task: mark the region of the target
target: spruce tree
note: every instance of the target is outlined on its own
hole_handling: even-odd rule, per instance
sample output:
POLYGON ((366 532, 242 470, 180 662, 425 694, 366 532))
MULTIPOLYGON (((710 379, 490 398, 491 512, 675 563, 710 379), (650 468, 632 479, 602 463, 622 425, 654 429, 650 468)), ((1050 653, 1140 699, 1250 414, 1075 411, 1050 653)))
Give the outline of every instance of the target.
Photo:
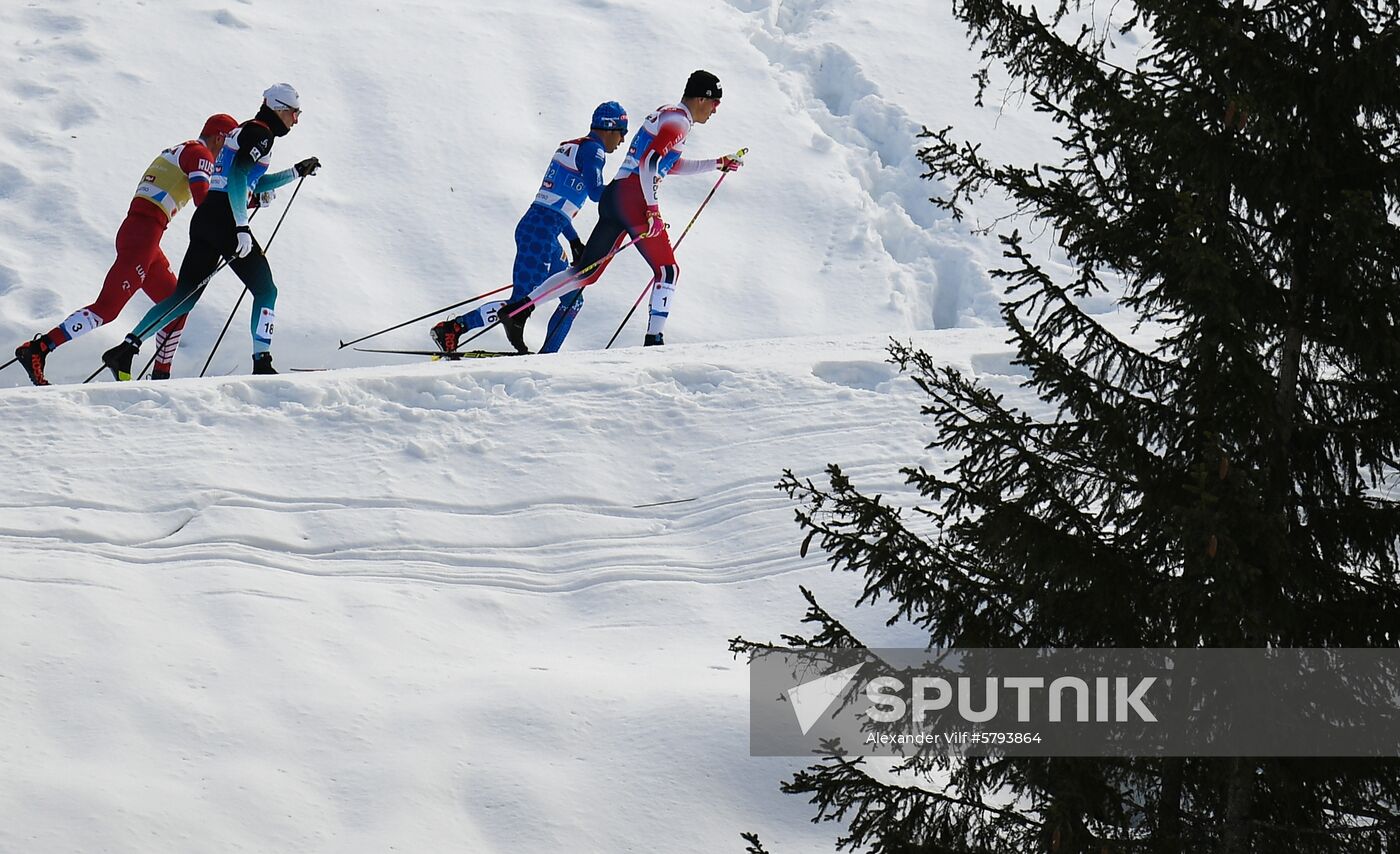
MULTIPOLYGON (((905 469, 937 531, 927 537, 911 530, 907 511, 864 493, 834 464, 824 486, 788 473, 779 486, 801 502, 798 520, 836 568, 864 575, 864 604, 921 627, 934 647, 1395 647, 1400 629, 1400 505, 1395 488, 1400 432, 1400 122, 1400 13, 1394 0, 1140 0, 1121 29, 1068 26, 1091 3, 1065 0, 1046 18, 1007 1, 955 0, 951 6, 983 53, 982 90, 1002 74, 1057 125, 1063 160, 1050 164, 996 165, 949 129, 926 133, 921 157, 943 189, 933 201, 958 217, 984 192, 1004 193, 1028 219, 1050 225, 1074 272, 1066 281, 1045 270, 1015 231, 1004 236, 1005 321, 1032 394, 1052 405, 1052 416, 1033 417, 929 354, 895 343, 891 356, 924 389, 935 449, 957 460, 948 470, 905 469), (1146 346, 1112 332, 1083 308, 1083 298, 1111 293, 1152 333, 1146 346), (1113 43, 1130 28, 1148 38, 1126 61, 1113 43)), ((797 774, 783 790, 811 798, 821 818, 845 823, 843 846, 886 854, 910 852, 1379 852, 1400 850, 1400 766, 1393 760, 916 758, 896 777, 869 774, 861 761, 835 755, 797 774)), ((794 646, 862 645, 805 589, 815 635, 785 639, 794 646)), ((773 648, 735 638, 738 653, 773 648)))

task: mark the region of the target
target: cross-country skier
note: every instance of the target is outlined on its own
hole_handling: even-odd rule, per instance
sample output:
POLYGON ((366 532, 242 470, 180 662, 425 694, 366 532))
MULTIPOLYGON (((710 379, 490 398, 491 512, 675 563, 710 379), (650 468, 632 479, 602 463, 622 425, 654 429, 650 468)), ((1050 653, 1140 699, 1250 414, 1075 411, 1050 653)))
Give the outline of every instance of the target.
POLYGON ((742 166, 742 160, 734 155, 702 160, 685 160, 682 156, 688 134, 695 123, 705 124, 718 109, 723 92, 718 78, 708 71, 698 70, 689 75, 680 104, 663 106, 647 117, 632 140, 624 164, 599 200, 599 219, 582 254, 570 269, 555 273, 524 299, 515 300, 500 309, 507 337, 518 350, 524 350, 523 330, 533 305, 510 317, 511 312, 547 294, 561 299, 598 280, 608 263, 602 261, 629 236, 641 239, 635 244, 654 272, 648 327, 644 342, 646 346, 663 345, 663 331, 680 271, 658 205, 658 189, 667 174, 691 174, 714 170, 733 171, 742 166), (598 266, 581 279, 576 274, 597 262, 598 266))
POLYGON ((316 157, 306 158, 288 169, 268 174, 274 140, 285 135, 298 123, 301 111, 298 92, 289 84, 279 83, 264 91, 263 102, 255 118, 244 123, 228 136, 212 177, 208 200, 191 218, 189 247, 181 265, 175 293, 152 308, 121 344, 103 354, 103 361, 118 380, 130 379, 132 361, 145 337, 159 324, 188 313, 199 298, 202 288, 224 258, 252 295, 253 374, 274 374, 270 350, 277 290, 269 265, 249 227, 249 195, 266 193, 299 177, 314 174, 321 164, 316 157))
MULTIPOLYGON (((227 134, 237 127, 237 121, 227 114, 210 115, 198 137, 163 150, 147 168, 114 241, 118 256, 106 275, 97 300, 78 310, 49 332, 36 336, 15 350, 16 357, 35 385, 49 385, 44 373, 46 356, 60 346, 116 318, 134 294, 141 289, 157 304, 176 289, 176 278, 159 244, 170 222, 184 205, 192 200, 199 207, 205 201, 214 164, 227 134)), ((152 372, 152 379, 167 379, 185 318, 172 318, 156 336, 157 355, 152 372)))
MULTIPOLYGON (((522 300, 548 277, 568 267, 569 258, 562 253, 558 238, 562 235, 569 244, 574 262, 578 260, 585 248, 571 221, 587 201, 597 202, 604 192, 603 169, 606 155, 618 149, 628 130, 628 118, 621 105, 612 100, 599 105, 593 113, 590 133, 584 137, 562 142, 554 153, 534 201, 517 224, 515 232, 516 250, 511 301, 522 300)), ((462 333, 495 322, 497 311, 508 301, 496 301, 435 325, 430 332, 435 343, 442 351, 454 350, 462 333)), ((542 353, 557 352, 583 304, 582 291, 576 291, 561 300, 550 322, 542 353)), ((511 339, 519 352, 528 352, 522 340, 511 339)))

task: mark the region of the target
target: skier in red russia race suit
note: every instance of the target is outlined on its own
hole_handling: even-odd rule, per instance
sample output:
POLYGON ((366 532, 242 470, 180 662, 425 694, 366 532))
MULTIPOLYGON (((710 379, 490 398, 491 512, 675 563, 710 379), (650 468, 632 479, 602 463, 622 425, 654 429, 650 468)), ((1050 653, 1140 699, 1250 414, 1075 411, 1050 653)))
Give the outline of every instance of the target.
MULTIPOLYGON (((663 106, 646 118, 632 140, 623 165, 599 200, 599 218, 582 254, 569 269, 556 273, 532 291, 528 299, 548 297, 560 298, 598 280, 608 263, 600 263, 580 281, 576 272, 603 260, 629 237, 640 238, 635 245, 653 270, 653 287, 645 346, 663 345, 663 331, 679 274, 672 245, 658 206, 658 189, 667 174, 692 174, 715 170, 734 171, 743 164, 737 154, 702 160, 682 159, 686 138, 695 123, 705 124, 718 109, 722 94, 719 78, 707 71, 697 70, 688 78, 680 104, 663 106)), ((511 312, 527 303, 524 299, 501 307, 502 324, 509 340, 519 350, 524 350, 523 329, 532 306, 511 317, 511 312)))
MULTIPOLYGON (((205 199, 217 154, 223 146, 225 136, 239 125, 230 115, 218 114, 209 117, 197 139, 187 141, 162 151, 149 166, 135 192, 126 217, 115 236, 117 258, 107 274, 97 300, 72 314, 55 328, 18 347, 14 354, 35 385, 49 385, 44 373, 46 355, 63 344, 115 319, 137 290, 144 290, 156 304, 173 293, 177 281, 159 244, 168 224, 190 200, 199 206, 205 199)), ((185 320, 183 315, 167 324, 158 335, 157 355, 152 371, 152 379, 167 379, 185 320)))

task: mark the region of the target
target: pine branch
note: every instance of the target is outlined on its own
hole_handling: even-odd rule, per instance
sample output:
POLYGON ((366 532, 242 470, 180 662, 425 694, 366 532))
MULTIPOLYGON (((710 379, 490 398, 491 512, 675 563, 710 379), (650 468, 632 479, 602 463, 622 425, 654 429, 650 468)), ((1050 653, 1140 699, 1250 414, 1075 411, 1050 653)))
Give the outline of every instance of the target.
POLYGON ((750 844, 745 848, 745 854, 770 854, 762 844, 757 834, 745 832, 741 834, 741 838, 750 844))

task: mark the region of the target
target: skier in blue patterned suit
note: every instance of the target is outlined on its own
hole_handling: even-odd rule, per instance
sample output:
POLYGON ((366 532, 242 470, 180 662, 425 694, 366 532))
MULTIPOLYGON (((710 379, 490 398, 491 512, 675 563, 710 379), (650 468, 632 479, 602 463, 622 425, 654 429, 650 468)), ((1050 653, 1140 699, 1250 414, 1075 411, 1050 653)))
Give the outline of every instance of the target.
MULTIPOLYGON (((562 253, 558 239, 561 235, 568 241, 575 262, 581 255, 585 246, 571 222, 584 204, 600 199, 605 185, 602 172, 607 154, 617 149, 628 133, 628 117, 619 103, 611 101, 599 105, 594 111, 589 135, 561 143, 554 153, 535 199, 515 228, 516 253, 513 270, 511 302, 521 299, 551 275, 568 267, 570 258, 562 253)), ((455 350, 462 333, 494 323, 498 309, 509 301, 501 300, 485 304, 462 315, 436 324, 430 332, 434 342, 443 351, 455 350)), ((557 353, 583 303, 581 289, 561 300, 550 322, 541 353, 557 353)), ((512 342, 521 353, 529 352, 522 342, 512 342)))

